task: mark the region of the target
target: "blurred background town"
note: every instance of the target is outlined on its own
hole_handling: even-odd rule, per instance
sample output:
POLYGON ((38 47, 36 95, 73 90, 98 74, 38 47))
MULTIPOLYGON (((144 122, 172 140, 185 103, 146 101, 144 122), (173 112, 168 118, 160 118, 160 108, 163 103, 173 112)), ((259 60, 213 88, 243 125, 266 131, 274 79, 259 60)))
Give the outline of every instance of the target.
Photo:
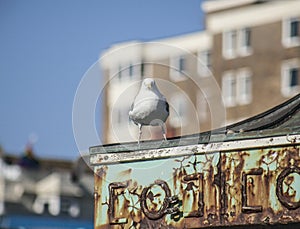
MULTIPOLYGON (((242 120, 271 108, 299 93, 300 89, 300 1, 296 0, 283 1, 263 0, 208 0, 202 2, 198 9, 204 14, 203 21, 204 29, 181 35, 148 41, 135 40, 111 44, 110 48, 101 51, 99 64, 102 72, 103 82, 107 82, 104 88, 101 109, 101 131, 103 144, 124 141, 135 141, 138 133, 137 127, 129 122, 127 115, 134 97, 140 86, 139 81, 145 77, 153 77, 158 79, 158 85, 165 94, 171 106, 171 113, 167 123, 168 137, 172 137, 201 132, 242 120), (216 111, 225 114, 220 118, 214 119, 216 111), (170 84, 174 90, 167 89, 170 84), (221 96, 222 102, 217 101, 221 96), (209 86, 213 82, 213 87, 209 86)), ((93 173, 86 163, 88 156, 74 160, 60 159, 49 159, 38 157, 35 153, 34 143, 28 142, 21 154, 9 154, 4 147, 0 149, 0 228, 93 228, 93 173)), ((146 132, 143 138, 161 138, 160 133, 146 132)))

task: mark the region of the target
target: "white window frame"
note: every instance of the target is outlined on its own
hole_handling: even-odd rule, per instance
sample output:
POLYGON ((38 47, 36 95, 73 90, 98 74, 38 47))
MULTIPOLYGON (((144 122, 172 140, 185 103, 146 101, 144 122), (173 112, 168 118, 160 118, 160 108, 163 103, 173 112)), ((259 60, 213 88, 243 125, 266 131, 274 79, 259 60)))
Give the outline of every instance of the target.
POLYGON ((238 47, 239 55, 243 56, 247 56, 252 54, 252 49, 251 45, 252 35, 251 28, 247 27, 243 27, 245 28, 241 28, 238 32, 238 47), (249 44, 246 43, 250 42, 249 43, 249 44), (248 40, 249 38, 249 42, 248 40), (247 34, 248 33, 250 34, 247 34))
POLYGON ((238 104, 243 105, 244 105, 248 104, 252 102, 252 75, 250 70, 246 69, 240 69, 237 74, 237 100, 238 104))
POLYGON ((187 68, 187 59, 185 55, 175 55, 177 56, 170 57, 170 64, 169 71, 170 79, 175 82, 183 81, 187 79, 186 75, 185 75, 187 68), (180 69, 181 67, 181 60, 185 61, 184 62, 184 69, 180 69))
POLYGON ((124 75, 125 80, 130 81, 132 81, 140 78, 141 74, 140 62, 131 62, 127 63, 127 64, 125 68, 125 77, 124 75))
POLYGON ((173 110, 173 112, 170 112, 170 116, 169 121, 172 126, 176 128, 183 127, 187 125, 188 117, 188 104, 186 96, 183 94, 179 93, 177 94, 176 94, 171 97, 169 105, 173 110))
POLYGON ((226 71, 228 72, 224 72, 222 79, 222 92, 225 106, 228 107, 232 107, 236 105, 236 79, 235 75, 233 71, 226 71))
POLYGON ((222 79, 222 91, 223 95, 224 103, 226 107, 233 107, 239 105, 246 105, 251 103, 252 101, 252 75, 251 71, 247 68, 241 68, 243 69, 239 69, 236 71, 230 71, 224 72, 222 79))
POLYGON ((141 64, 143 64, 138 62, 132 63, 134 62, 129 62, 127 63, 119 63, 114 66, 110 69, 110 77, 114 83, 124 83, 134 81, 140 79, 141 75, 141 64))
POLYGON ((292 17, 284 19, 283 18, 282 25, 282 42, 283 46, 287 47, 291 47, 298 46, 300 45, 300 17, 292 17), (298 28, 298 36, 291 37, 291 26, 293 22, 294 22, 296 21, 299 23, 298 28))
POLYGON ((209 50, 199 50, 197 56, 198 54, 197 65, 197 70, 200 77, 207 77, 211 75, 211 51, 209 50))
POLYGON ((121 81, 122 75, 122 70, 121 72, 122 66, 119 64, 117 65, 112 66, 108 69, 109 73, 110 83, 114 83, 115 84, 121 81))
POLYGON ((292 60, 287 60, 282 63, 281 68, 281 92, 284 97, 288 97, 293 96, 299 92, 300 90, 300 60, 298 59, 290 59, 292 60), (294 86, 292 86, 290 85, 291 79, 291 70, 293 69, 297 69, 298 73, 298 85, 294 86))
POLYGON ((224 58, 228 59, 232 59, 236 57, 237 55, 237 31, 233 29, 234 30, 225 31, 223 32, 222 45, 222 51, 224 58))
POLYGON ((251 55, 253 51, 251 45, 252 35, 251 28, 249 27, 241 27, 243 28, 229 30, 223 32, 222 43, 222 49, 223 57, 226 59, 231 59, 235 58, 239 56, 246 56, 251 55), (247 38, 251 39, 247 43, 247 38))

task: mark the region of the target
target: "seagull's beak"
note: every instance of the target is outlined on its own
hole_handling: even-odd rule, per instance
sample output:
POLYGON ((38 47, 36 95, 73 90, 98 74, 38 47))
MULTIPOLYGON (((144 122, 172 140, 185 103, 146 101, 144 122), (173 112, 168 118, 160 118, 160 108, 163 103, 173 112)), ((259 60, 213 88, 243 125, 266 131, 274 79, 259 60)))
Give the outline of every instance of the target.
POLYGON ((147 88, 150 89, 152 89, 152 84, 147 84, 147 88))

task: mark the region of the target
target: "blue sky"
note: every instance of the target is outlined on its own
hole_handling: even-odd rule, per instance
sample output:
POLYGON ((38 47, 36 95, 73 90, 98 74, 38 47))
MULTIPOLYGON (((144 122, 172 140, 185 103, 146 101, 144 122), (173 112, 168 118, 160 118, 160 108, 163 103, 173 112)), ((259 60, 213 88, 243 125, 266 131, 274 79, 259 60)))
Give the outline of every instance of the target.
MULTIPOLYGON (((114 43, 131 40, 140 40, 145 41, 203 30, 203 14, 200 6, 202 0, 163 0, 142 1, 138 0, 119 1, 113 0, 86 0, 0 0, 0 102, 1 106, 0 121, 0 143, 6 152, 20 155, 29 139, 36 139, 34 150, 38 157, 69 159, 76 159, 79 155, 72 129, 72 106, 77 87, 85 73, 98 59, 101 52, 114 43)), ((101 116, 100 110, 95 116, 101 116)), ((100 128, 100 123, 95 125, 100 128)))

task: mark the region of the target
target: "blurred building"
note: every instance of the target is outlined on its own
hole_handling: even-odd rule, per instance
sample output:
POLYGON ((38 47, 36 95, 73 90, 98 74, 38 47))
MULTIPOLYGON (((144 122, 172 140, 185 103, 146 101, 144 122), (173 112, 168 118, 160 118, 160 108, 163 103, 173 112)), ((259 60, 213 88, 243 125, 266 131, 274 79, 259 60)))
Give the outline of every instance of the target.
POLYGON ((93 228, 93 173, 87 169, 85 164, 85 171, 80 174, 75 174, 83 168, 77 168, 77 164, 69 161, 35 159, 36 164, 24 163, 24 158, 20 158, 13 156, 4 155, 0 160, 0 228, 48 228, 63 229, 74 228, 89 229, 93 228))
MULTIPOLYGON (((168 137, 201 132, 219 127, 252 116, 278 104, 298 93, 300 89, 299 69, 300 65, 300 1, 244 0, 208 0, 203 2, 202 7, 205 14, 205 30, 194 33, 163 39, 145 43, 137 41, 115 44, 101 55, 101 65, 106 81, 104 94, 105 96, 103 121, 104 125, 103 134, 105 143, 137 140, 138 128, 128 120, 128 111, 140 85, 140 80, 146 77, 159 78, 158 85, 169 101, 171 109, 171 113, 167 123, 168 137)), ((144 138, 161 138, 158 131, 152 128, 145 132, 144 138)))

